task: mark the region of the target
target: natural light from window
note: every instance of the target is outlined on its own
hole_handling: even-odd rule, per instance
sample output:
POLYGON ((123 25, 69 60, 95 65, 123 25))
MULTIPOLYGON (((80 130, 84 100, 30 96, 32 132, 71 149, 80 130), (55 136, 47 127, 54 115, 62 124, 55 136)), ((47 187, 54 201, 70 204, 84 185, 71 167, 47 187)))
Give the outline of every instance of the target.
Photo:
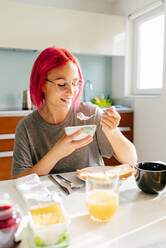
POLYGON ((152 89, 161 88, 162 86, 163 71, 164 47, 164 16, 163 14, 156 17, 153 17, 153 19, 148 20, 139 25, 138 35, 139 39, 138 46, 139 47, 138 52, 138 70, 137 85, 138 89, 147 89, 151 88, 152 89))

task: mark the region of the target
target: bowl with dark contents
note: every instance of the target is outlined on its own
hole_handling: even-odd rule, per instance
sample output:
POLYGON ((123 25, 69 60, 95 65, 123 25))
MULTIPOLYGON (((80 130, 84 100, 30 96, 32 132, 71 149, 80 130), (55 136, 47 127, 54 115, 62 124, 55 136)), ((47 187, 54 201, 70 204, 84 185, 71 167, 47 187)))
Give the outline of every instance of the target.
POLYGON ((147 162, 140 162, 135 165, 136 172, 135 173, 136 184, 143 192, 151 194, 156 194, 164 190, 164 189, 166 185, 166 163, 162 162, 154 161, 149 161, 147 162))

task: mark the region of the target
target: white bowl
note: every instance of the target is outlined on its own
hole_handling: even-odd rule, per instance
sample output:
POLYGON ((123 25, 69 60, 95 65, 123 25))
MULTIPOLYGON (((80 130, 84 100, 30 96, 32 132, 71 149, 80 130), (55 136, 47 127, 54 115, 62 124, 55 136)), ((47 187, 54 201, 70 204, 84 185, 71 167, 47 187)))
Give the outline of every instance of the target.
POLYGON ((96 125, 84 125, 80 126, 72 126, 63 128, 65 129, 66 136, 67 135, 69 136, 75 133, 76 131, 81 130, 81 133, 75 138, 73 139, 76 140, 80 140, 88 136, 89 134, 90 136, 91 134, 92 138, 96 130, 96 125))

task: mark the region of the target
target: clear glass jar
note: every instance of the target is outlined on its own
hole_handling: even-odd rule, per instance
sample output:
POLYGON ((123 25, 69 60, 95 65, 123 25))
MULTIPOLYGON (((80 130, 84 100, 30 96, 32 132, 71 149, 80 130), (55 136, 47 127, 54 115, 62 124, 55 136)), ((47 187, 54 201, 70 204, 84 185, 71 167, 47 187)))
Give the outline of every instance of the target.
POLYGON ((15 232, 16 232, 18 227, 21 220, 21 217, 20 212, 16 206, 17 205, 10 200, 8 199, 0 199, 0 248, 12 248, 14 245, 15 232))

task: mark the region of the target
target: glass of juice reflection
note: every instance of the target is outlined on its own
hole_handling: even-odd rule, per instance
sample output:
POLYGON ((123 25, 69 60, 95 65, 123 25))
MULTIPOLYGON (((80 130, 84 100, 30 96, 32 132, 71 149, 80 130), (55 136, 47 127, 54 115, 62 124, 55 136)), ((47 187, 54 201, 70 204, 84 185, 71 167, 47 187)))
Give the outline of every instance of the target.
POLYGON ((86 181, 86 203, 89 213, 90 217, 93 221, 102 222, 106 222, 110 220, 111 218, 116 212, 118 208, 119 202, 118 185, 119 181, 119 177, 115 175, 109 175, 109 177, 107 176, 103 179, 98 179, 92 178, 89 176, 87 176, 86 181))

